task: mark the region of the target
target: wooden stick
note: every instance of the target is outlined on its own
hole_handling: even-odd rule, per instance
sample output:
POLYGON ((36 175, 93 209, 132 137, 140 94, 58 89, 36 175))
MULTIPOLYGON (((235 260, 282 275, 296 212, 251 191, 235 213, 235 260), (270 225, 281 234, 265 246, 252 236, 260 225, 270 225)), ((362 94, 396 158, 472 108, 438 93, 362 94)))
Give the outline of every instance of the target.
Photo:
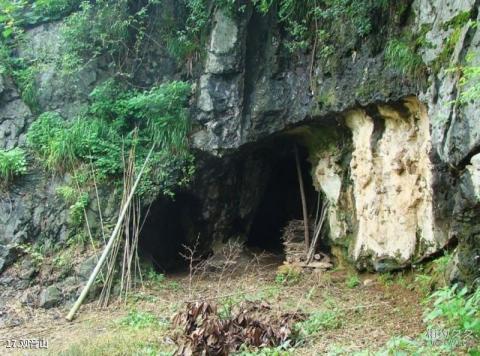
POLYGON ((143 174, 145 168, 154 149, 155 145, 153 145, 139 173, 134 185, 131 190, 129 195, 122 209, 118 219, 117 223, 107 244, 88 281, 82 292, 77 300, 66 317, 66 320, 72 321, 75 314, 83 302, 94 282, 105 260, 106 259, 122 225, 125 216, 136 189, 138 185, 143 174))
POLYGON ((322 204, 322 210, 320 219, 318 227, 316 228, 315 235, 309 250, 307 257, 306 263, 309 264, 311 261, 314 254, 316 245, 326 217, 326 209, 327 211, 329 205, 327 201, 322 204))
POLYGON ((304 223, 305 249, 308 254, 309 244, 310 242, 308 216, 307 205, 306 200, 302 174, 297 146, 294 145, 295 156, 296 162, 296 167, 300 190, 304 223))

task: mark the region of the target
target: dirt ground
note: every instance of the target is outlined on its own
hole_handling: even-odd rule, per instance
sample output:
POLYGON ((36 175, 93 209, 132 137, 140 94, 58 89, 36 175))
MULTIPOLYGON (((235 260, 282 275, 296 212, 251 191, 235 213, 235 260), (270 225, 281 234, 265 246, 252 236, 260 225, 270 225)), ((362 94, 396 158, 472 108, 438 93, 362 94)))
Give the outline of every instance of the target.
POLYGON ((416 337, 425 331, 422 319, 421 296, 404 281, 387 283, 376 275, 363 274, 354 284, 355 275, 347 270, 317 271, 305 271, 293 282, 278 281, 278 271, 281 260, 274 256, 264 256, 251 261, 193 274, 185 272, 149 281, 131 293, 127 301, 117 301, 105 309, 99 309, 95 302, 83 306, 74 322, 67 322, 64 317, 68 311, 66 307, 46 310, 24 308, 19 301, 11 301, 10 310, 27 321, 17 326, 0 329, 0 355, 59 355, 169 355, 176 349, 170 324, 170 320, 175 313, 184 309, 187 301, 206 300, 224 305, 238 303, 244 300, 255 300, 267 302, 272 306, 270 313, 302 312, 307 314, 323 310, 334 310, 339 322, 337 327, 321 331, 294 349, 294 355, 317 355, 330 353, 337 349, 350 352, 364 350, 374 351, 383 346, 392 336, 403 336, 416 337), (11 345, 11 340, 40 340, 47 340, 49 349, 34 349, 6 348, 11 345), (129 325, 124 322, 132 311, 141 311, 155 316, 159 322, 145 325, 141 322, 129 325))

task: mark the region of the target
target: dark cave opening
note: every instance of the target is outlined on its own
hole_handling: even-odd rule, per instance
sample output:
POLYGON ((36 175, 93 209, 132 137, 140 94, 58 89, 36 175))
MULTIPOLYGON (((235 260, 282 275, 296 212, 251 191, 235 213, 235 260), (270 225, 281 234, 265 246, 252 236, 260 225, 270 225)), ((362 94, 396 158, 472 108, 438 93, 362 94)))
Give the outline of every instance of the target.
POLYGON ((197 220, 200 213, 199 203, 193 195, 185 192, 180 192, 176 194, 174 199, 166 198, 159 199, 152 204, 148 210, 139 241, 139 250, 142 258, 151 262, 157 271, 161 272, 172 271, 183 268, 188 262, 180 255, 184 252, 184 246, 195 240, 196 228, 198 224, 197 220))
MULTIPOLYGON (((278 152, 267 154, 266 158, 269 163, 269 171, 265 173, 265 188, 253 217, 247 240, 248 246, 276 253, 283 253, 282 236, 283 230, 290 220, 303 220, 302 205, 293 143, 289 141, 278 143, 273 148, 283 147, 278 152)), ((311 166, 308 160, 307 150, 298 145, 299 158, 309 215, 313 215, 318 195, 314 188, 311 173, 311 166)))
MULTIPOLYGON (((159 272, 173 272, 188 269, 188 261, 180 255, 186 251, 184 246, 192 246, 198 241, 197 253, 205 257, 212 255, 212 246, 220 238, 224 243, 230 238, 243 237, 247 247, 251 249, 283 254, 282 234, 284 229, 290 221, 303 219, 302 205, 294 150, 295 142, 292 138, 283 136, 268 140, 249 148, 235 156, 217 161, 213 167, 208 167, 208 179, 204 180, 200 176, 189 191, 177 192, 174 199, 160 197, 151 205, 141 232, 139 247, 142 258, 151 262, 159 272), (216 192, 211 196, 210 191, 216 192)), ((307 150, 297 143, 299 158, 310 220, 313 220, 318 197, 313 185, 307 150)))

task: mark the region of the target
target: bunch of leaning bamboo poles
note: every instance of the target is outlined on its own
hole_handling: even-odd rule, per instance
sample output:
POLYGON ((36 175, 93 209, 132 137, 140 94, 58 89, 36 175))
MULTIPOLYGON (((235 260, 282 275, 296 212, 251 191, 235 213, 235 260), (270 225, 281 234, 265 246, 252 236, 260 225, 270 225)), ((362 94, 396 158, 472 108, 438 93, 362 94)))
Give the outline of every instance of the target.
MULTIPOLYGON (((118 269, 119 253, 123 252, 121 259, 119 296, 126 301, 129 291, 136 285, 138 281, 143 284, 139 257, 138 254, 138 241, 142 225, 141 216, 141 202, 137 194, 133 198, 129 205, 118 235, 123 238, 116 238, 113 245, 112 250, 106 262, 106 275, 99 301, 100 307, 106 307, 109 303, 113 288, 115 278, 118 274, 118 269)), ((122 155, 124 168, 123 185, 123 193, 121 202, 121 206, 127 205, 128 196, 132 189, 135 182, 135 172, 136 166, 135 162, 136 152, 135 146, 132 146, 126 158, 125 151, 122 155)))
POLYGON ((135 145, 129 152, 128 159, 123 153, 124 171, 124 184, 120 212, 115 226, 94 269, 80 295, 66 317, 68 321, 72 320, 77 312, 106 262, 107 270, 99 302, 101 306, 106 306, 109 302, 117 269, 116 267, 119 254, 123 247, 123 254, 121 268, 121 274, 120 295, 126 300, 128 293, 134 285, 137 276, 141 279, 141 274, 138 253, 138 239, 143 224, 141 221, 141 203, 139 199, 135 194, 136 190, 155 147, 153 144, 138 174, 136 174, 135 156, 135 145))

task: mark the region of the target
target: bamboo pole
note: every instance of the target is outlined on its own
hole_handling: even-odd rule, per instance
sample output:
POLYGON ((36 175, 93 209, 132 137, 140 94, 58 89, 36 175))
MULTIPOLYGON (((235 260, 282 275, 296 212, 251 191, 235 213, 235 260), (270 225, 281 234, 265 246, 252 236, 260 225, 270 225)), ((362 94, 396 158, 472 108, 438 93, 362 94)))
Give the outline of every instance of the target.
POLYGON ((329 205, 327 201, 322 204, 322 210, 320 220, 318 225, 315 230, 315 233, 314 238, 308 252, 307 257, 306 263, 309 264, 311 261, 314 254, 318 239, 324 223, 325 222, 326 214, 329 205))
POLYGON ((305 247, 306 253, 308 253, 310 239, 307 206, 303 181, 297 145, 294 145, 295 156, 296 162, 296 167, 300 190, 302 207, 304 224, 305 247))
POLYGON ((103 252, 92 273, 89 278, 88 282, 82 291, 79 297, 71 309, 66 317, 66 320, 72 321, 75 314, 83 302, 94 282, 104 262, 107 257, 119 231, 121 227, 129 206, 133 198, 136 189, 138 185, 155 146, 153 145, 142 167, 126 201, 122 209, 118 219, 117 223, 103 252))

